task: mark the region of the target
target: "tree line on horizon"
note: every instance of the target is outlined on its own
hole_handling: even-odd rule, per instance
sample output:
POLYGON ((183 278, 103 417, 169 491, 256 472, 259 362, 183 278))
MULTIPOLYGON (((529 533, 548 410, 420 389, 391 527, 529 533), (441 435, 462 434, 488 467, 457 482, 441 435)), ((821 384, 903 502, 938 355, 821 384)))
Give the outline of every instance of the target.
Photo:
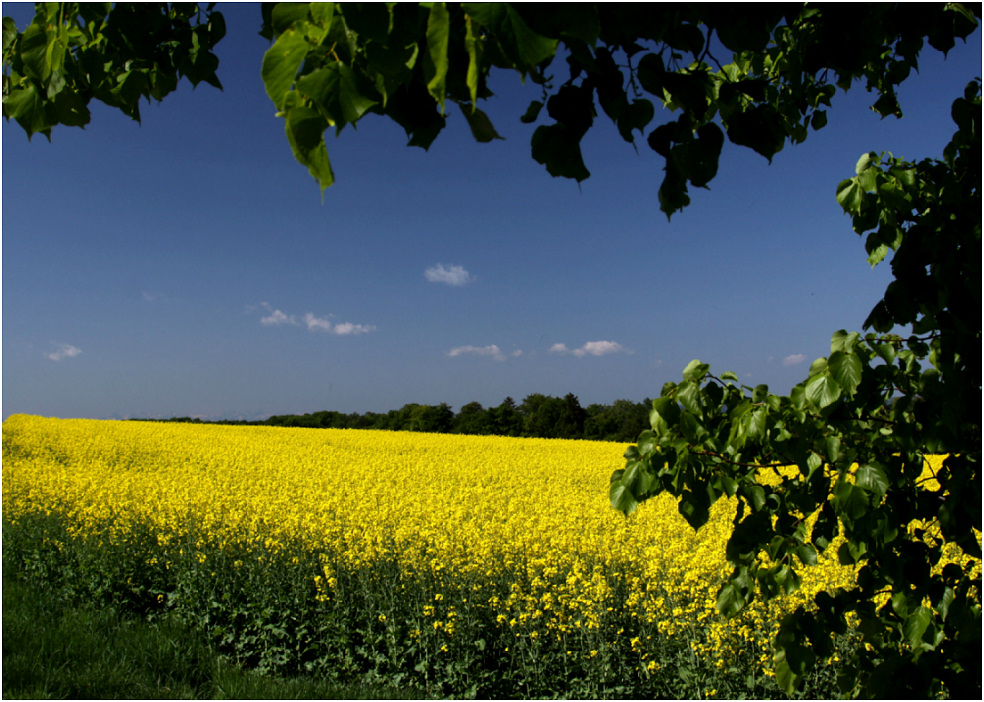
MULTIPOLYGON (((625 442, 636 442, 640 433, 649 428, 649 412, 653 402, 648 399, 642 402, 620 399, 609 405, 594 403, 582 408, 577 396, 571 393, 562 398, 535 393, 529 395, 518 405, 512 397, 507 397, 498 406, 485 408, 479 401, 464 404, 456 414, 447 403, 432 405, 411 403, 385 413, 367 412, 363 414, 325 410, 303 414, 273 415, 263 420, 219 420, 206 423, 314 428, 371 429, 457 434, 511 436, 516 437, 577 439, 625 442)), ((175 417, 162 421, 203 423, 207 421, 188 417, 175 417)))

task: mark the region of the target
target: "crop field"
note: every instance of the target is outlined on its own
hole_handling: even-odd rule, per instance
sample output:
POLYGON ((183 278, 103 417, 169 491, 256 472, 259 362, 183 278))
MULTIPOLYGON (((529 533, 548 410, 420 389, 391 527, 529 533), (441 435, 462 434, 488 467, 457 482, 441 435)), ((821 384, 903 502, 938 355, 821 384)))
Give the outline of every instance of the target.
MULTIPOLYGON (((652 500, 627 519, 608 505, 610 472, 623 466, 625 446, 617 443, 425 434, 363 430, 297 429, 53 419, 15 415, 3 423, 3 533, 5 558, 28 578, 75 597, 112 602, 152 618, 174 612, 203 632, 212 646, 238 664, 279 675, 303 672, 333 680, 414 686, 434 695, 497 697, 781 697, 771 675, 770 640, 784 612, 854 577, 828 549, 816 567, 800 569, 802 588, 788 597, 755 603, 730 621, 715 612, 716 593, 728 569, 723 553, 736 503, 719 501, 707 526, 695 535, 670 498, 652 500)), ((808 681, 807 697, 835 696, 836 655, 808 681)))

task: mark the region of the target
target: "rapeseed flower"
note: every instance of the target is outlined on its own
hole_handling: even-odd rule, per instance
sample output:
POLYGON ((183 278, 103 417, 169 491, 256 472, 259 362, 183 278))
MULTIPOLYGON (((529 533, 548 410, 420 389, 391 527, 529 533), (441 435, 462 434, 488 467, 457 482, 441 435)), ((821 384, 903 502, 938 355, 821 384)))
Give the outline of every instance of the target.
MULTIPOLYGON (((57 515, 65 526, 59 542, 81 541, 96 549, 141 550, 139 561, 166 583, 207 582, 193 578, 233 578, 223 586, 248 591, 246 578, 282 573, 308 588, 312 611, 329 613, 357 607, 357 585, 374 598, 363 625, 390 627, 408 643, 434 640, 432 650, 454 651, 508 635, 518 659, 538 659, 552 645, 561 661, 577 653, 589 662, 622 650, 647 676, 660 672, 660 650, 677 641, 713 669, 740 658, 752 666, 767 666, 769 642, 785 612, 853 579, 853 570, 837 563, 833 546, 814 568, 803 568, 801 589, 791 596, 767 602, 756 600, 731 621, 717 614, 714 593, 730 572, 723 553, 736 503, 719 500, 707 525, 696 534, 678 513, 675 500, 665 495, 648 501, 628 520, 610 507, 606 488, 612 471, 623 466, 625 445, 601 442, 442 435, 360 430, 306 429, 47 419, 14 415, 3 424, 3 514, 11 526, 34 515, 57 515), (188 574, 195 565, 208 565, 207 572, 188 574)), ((187 607, 207 608, 209 594, 188 587, 181 597, 203 599, 187 607)))

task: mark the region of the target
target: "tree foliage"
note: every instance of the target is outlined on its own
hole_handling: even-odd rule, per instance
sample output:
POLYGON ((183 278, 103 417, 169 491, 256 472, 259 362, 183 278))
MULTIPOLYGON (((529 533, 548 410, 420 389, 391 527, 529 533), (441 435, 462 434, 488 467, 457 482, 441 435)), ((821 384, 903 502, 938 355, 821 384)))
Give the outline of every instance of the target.
MULTIPOLYGON (((533 393, 517 406, 509 396, 497 407, 484 408, 479 402, 466 402, 455 415, 446 403, 431 405, 411 403, 385 413, 368 412, 364 414, 324 410, 305 414, 274 415, 262 420, 230 419, 206 420, 206 423, 315 428, 379 429, 384 430, 542 438, 585 439, 632 443, 647 426, 650 401, 637 402, 621 399, 611 405, 593 404, 586 409, 581 408, 578 398, 571 393, 562 398, 533 393)), ((150 421, 203 422, 189 417, 173 417, 167 420, 150 421)))
POLYGON ((34 21, 21 33, 11 18, 3 17, 3 116, 15 119, 30 136, 39 132, 50 138, 51 128, 59 124, 82 127, 90 122, 89 102, 94 98, 140 121, 140 98, 160 100, 176 89, 180 78, 187 78, 194 86, 203 81, 221 89, 216 73, 218 59, 211 49, 225 36, 225 25, 221 13, 192 4, 136 3, 36 3, 34 21))
POLYGON ((798 587, 798 570, 813 565, 838 534, 844 538, 836 554, 841 563, 857 565, 856 587, 817 597, 814 610, 799 609, 784 620, 776 640, 776 671, 779 682, 791 692, 816 661, 832 654, 835 636, 855 621, 866 645, 856 649, 841 689, 870 696, 980 697, 981 686, 980 560, 981 556, 981 330, 979 313, 968 306, 981 297, 981 85, 978 79, 953 104, 952 115, 958 129, 942 158, 909 163, 888 154, 865 153, 856 165, 856 175, 837 186, 837 198, 865 242, 873 266, 891 252, 894 279, 863 325, 867 333, 839 331, 833 335, 830 355, 813 362, 808 377, 786 396, 739 385, 734 372, 713 376, 707 364, 694 361, 684 370, 682 382, 666 384, 650 415, 652 426, 626 454, 626 467, 611 476, 611 503, 628 514, 641 502, 665 491, 680 498, 680 512, 696 530, 708 520, 710 506, 723 496, 739 498, 726 553, 733 572, 718 594, 718 609, 733 615, 757 596, 767 599, 798 587), (946 454, 941 470, 930 478, 924 474, 926 456, 946 454), (774 487, 759 479, 763 471, 776 470, 782 480, 774 487), (908 338, 890 332, 901 327, 912 329, 908 338), (778 473, 780 466, 795 466, 795 473, 778 473))
MULTIPOLYGON (((842 682, 845 694, 980 697, 981 327, 975 303, 981 299, 980 79, 952 104, 957 133, 940 158, 911 162, 886 154, 865 154, 835 194, 864 243, 872 266, 890 257, 894 279, 859 332, 837 331, 828 357, 815 360, 806 379, 785 396, 739 384, 735 373, 714 374, 697 360, 651 404, 650 423, 610 483, 612 504, 627 513, 655 494, 670 491, 693 528, 701 528, 713 503, 725 495, 739 500, 727 556, 734 570, 717 595, 720 611, 733 615, 755 597, 772 597, 797 588, 800 575, 840 535, 839 560, 858 566, 856 587, 819 596, 813 609, 791 613, 776 637, 776 673, 791 693, 812 665, 832 652, 832 636, 855 624, 863 639, 842 682), (946 453, 941 472, 926 481, 923 458, 946 453), (775 486, 760 481, 761 473, 792 465, 775 486), (946 549, 957 549, 956 561, 937 568, 946 549)), ((926 44, 944 53, 976 29, 981 10, 957 4, 735 5, 515 5, 500 3, 351 4, 264 4, 261 33, 271 40, 260 74, 294 154, 324 189, 334 180, 324 135, 375 113, 402 125, 411 145, 428 148, 445 126, 452 102, 481 143, 500 136, 478 104, 491 96, 487 82, 492 68, 513 70, 543 91, 519 119, 532 125, 531 154, 551 175, 583 180, 590 175, 579 145, 602 111, 630 145, 641 139, 666 162, 657 198, 667 217, 689 204, 689 187, 708 188, 726 140, 767 157, 825 127, 833 94, 863 82, 879 115, 902 116, 895 88, 909 76, 926 44), (657 121, 658 104, 674 117, 657 121)), ((3 110, 29 133, 49 134, 54 125, 84 126, 92 97, 139 119, 139 98, 162 99, 182 77, 218 85, 212 48, 223 32, 221 15, 210 6, 38 4, 34 22, 22 33, 5 17, 3 110)), ((500 407, 492 423, 524 420, 514 407, 500 407)), ((587 421, 570 402, 558 401, 583 429, 587 421)))

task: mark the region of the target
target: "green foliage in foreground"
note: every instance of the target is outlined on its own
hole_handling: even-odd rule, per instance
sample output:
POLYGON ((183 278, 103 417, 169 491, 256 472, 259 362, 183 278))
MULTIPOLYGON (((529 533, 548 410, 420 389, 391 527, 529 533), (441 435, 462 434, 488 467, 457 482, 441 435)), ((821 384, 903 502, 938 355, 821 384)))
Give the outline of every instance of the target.
POLYGON ((891 250, 894 279, 865 322, 866 335, 841 331, 833 335, 830 355, 813 362, 808 377, 785 396, 739 385, 735 373, 710 374, 709 365, 694 361, 684 370, 682 383, 668 383, 653 404, 650 429, 626 453, 626 467, 611 476, 611 504, 629 514, 641 502, 665 491, 679 497, 679 511, 696 530, 707 522, 710 506, 724 495, 740 498, 726 554, 734 572, 718 593, 718 610, 735 614, 756 597, 767 599, 798 588, 797 570, 813 565, 839 533, 846 540, 836 553, 841 563, 858 565, 856 585, 831 594, 821 593, 810 611, 800 608, 785 618, 776 639, 776 674, 784 688, 793 690, 816 662, 831 654, 834 636, 856 621, 866 646, 857 648, 840 681, 842 692, 877 697, 981 697, 981 322, 975 302, 981 298, 981 86, 979 78, 951 106, 957 129, 942 158, 910 163, 889 155, 865 154, 856 165, 856 175, 837 186, 837 197, 859 235, 865 236, 870 264, 877 265, 891 250), (792 464, 800 471, 774 487, 759 482, 758 472, 792 464), (926 456, 947 455, 932 480, 923 475, 926 456), (944 552, 960 554, 956 561, 939 568, 944 552), (913 330, 908 339, 889 332, 906 325, 913 330))
POLYGON ((61 698, 124 699, 396 699, 419 698, 418 691, 358 685, 343 686, 308 677, 276 678, 246 671, 225 662, 203 643, 201 635, 175 617, 163 617, 150 622, 107 605, 79 604, 42 584, 25 582, 6 573, 3 579, 3 699, 57 699, 61 698))

